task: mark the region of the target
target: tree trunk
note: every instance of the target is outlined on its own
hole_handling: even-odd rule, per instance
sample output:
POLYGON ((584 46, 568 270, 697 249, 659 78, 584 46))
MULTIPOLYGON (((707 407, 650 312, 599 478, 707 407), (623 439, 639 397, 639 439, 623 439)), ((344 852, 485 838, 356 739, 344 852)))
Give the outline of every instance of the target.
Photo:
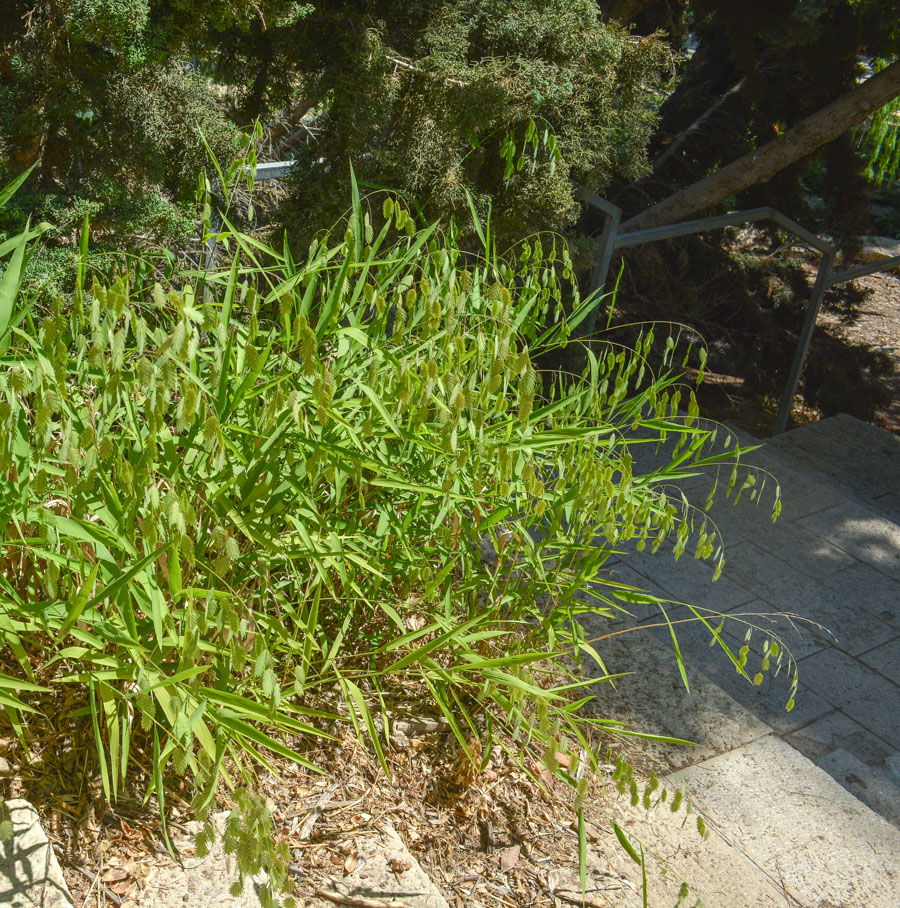
POLYGON ((835 139, 900 94, 900 59, 804 120, 785 134, 658 203, 624 223, 621 230, 630 232, 676 222, 704 210, 717 206, 727 199, 757 184, 765 183, 781 170, 835 139))
POLYGON ((740 81, 719 97, 698 117, 686 129, 682 131, 658 157, 652 166, 653 172, 658 174, 665 163, 675 155, 684 145, 688 141, 706 125, 711 118, 715 116, 728 101, 742 90, 746 80, 742 78, 740 81))

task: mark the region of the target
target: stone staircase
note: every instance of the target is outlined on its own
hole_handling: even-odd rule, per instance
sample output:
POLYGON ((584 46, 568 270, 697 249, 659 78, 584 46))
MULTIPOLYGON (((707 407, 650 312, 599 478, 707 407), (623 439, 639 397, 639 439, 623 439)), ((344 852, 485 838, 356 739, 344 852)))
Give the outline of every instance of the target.
MULTIPOLYGON (((712 584, 712 568, 687 554, 677 562, 664 549, 655 555, 625 550, 608 568, 612 579, 728 615, 723 634, 735 653, 746 641, 751 649, 747 669, 751 678, 760 666, 766 634, 754 629, 746 639, 747 622, 780 632, 796 661, 800 679, 792 711, 784 709, 791 692, 787 662, 756 688, 739 675, 723 652, 709 647, 710 633, 696 621, 675 625, 693 692, 686 694, 676 668, 669 628, 665 624, 602 641, 608 671, 637 670, 615 693, 600 691, 599 713, 629 719, 642 730, 686 738, 699 745, 692 750, 657 745, 658 756, 669 765, 668 785, 684 786, 720 834, 782 891, 781 904, 812 906, 894 906, 900 886, 900 522, 900 439, 844 415, 784 434, 745 458, 779 478, 785 508, 774 525, 768 507, 745 500, 735 507, 723 497, 709 512, 725 537, 727 565, 720 580, 712 584)), ((658 608, 639 605, 623 626, 660 624, 658 608)), ((689 499, 704 505, 711 478, 686 480, 683 487, 689 499)), ((712 900, 719 905, 771 904, 744 891, 712 900)), ((668 609, 673 622, 694 617, 683 605, 668 609)), ((589 622, 588 631, 608 634, 609 620, 589 622)))

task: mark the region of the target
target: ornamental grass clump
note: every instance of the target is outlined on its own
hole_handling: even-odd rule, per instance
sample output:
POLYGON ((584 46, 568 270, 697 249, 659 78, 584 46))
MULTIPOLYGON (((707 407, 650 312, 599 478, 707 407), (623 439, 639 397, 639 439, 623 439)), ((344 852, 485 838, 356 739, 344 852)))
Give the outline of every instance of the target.
MULTIPOLYGON (((252 787, 253 771, 285 758, 313 768, 301 749, 347 721, 385 765, 393 718, 407 691, 416 691, 416 710, 443 717, 472 765, 484 765, 502 727, 524 752, 555 753, 569 740, 581 756, 559 774, 576 787, 601 756, 599 731, 619 731, 619 724, 580 717, 585 679, 548 680, 542 665, 598 656, 583 636, 578 614, 626 608, 617 585, 596 588, 588 605, 577 596, 626 539, 655 548, 672 533, 681 552, 691 543, 697 556, 723 561, 713 526, 666 490, 666 483, 704 466, 736 461, 738 451, 707 454, 713 435, 699 425, 692 393, 683 405, 674 337, 654 372, 649 329, 634 350, 593 345, 580 376, 540 373, 540 357, 563 346, 595 301, 579 301, 565 244, 553 236, 533 237, 501 256, 484 226, 478 255, 459 249, 455 227, 417 226, 411 213, 391 197, 371 209, 356 193, 345 224, 316 240, 303 261, 223 224, 216 240, 223 268, 176 270, 167 282, 141 282, 124 264, 116 280, 91 279, 85 232, 74 298, 33 299, 12 289, 15 259, 6 268, 0 312, 0 523, 5 529, 0 559, 1 704, 24 749, 28 727, 55 691, 73 719, 90 723, 104 796, 112 801, 134 783, 164 811, 174 780, 186 779, 199 817, 206 818, 221 779, 237 791, 225 838, 242 876, 268 866, 272 888, 289 887, 286 852, 265 833, 269 812, 252 787), (633 473, 633 445, 677 438, 672 462, 647 476, 633 473)), ((209 824, 199 838, 202 851, 214 836, 209 824)))

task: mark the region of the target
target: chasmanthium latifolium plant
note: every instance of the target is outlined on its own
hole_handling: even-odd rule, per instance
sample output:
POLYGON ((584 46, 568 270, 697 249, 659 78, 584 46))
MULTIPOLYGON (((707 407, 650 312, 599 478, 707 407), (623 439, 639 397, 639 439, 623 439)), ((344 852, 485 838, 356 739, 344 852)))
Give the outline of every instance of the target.
MULTIPOLYGON (((564 344, 595 302, 579 300, 566 247, 554 236, 533 237, 501 256, 483 225, 479 254, 459 250, 455 227, 419 226, 401 203, 355 198, 341 228, 319 237, 303 262, 230 228, 227 220, 217 239, 221 269, 177 271, 167 284, 141 284, 125 269, 115 281, 91 280, 85 242, 74 300, 16 296, 1 325, 0 458, 4 536, 0 582, 3 652, 0 699, 19 734, 54 691, 76 687, 84 696, 57 703, 91 722, 105 797, 115 799, 128 784, 156 796, 163 814, 174 777, 192 782, 195 812, 206 818, 222 775, 238 789, 225 837, 242 877, 267 866, 273 890, 289 886, 286 851, 267 832, 271 813, 252 787, 253 770, 279 756, 313 768, 298 750, 347 721, 385 765, 394 707, 405 690, 416 690, 417 709, 443 716, 467 756, 485 763, 502 726, 525 754, 537 752, 584 797, 586 778, 618 724, 580 716, 584 678, 548 682, 541 666, 566 655, 599 660, 578 624, 579 613, 624 610, 634 591, 614 582, 584 590, 616 547, 630 539, 655 549, 666 537, 721 565, 722 549, 711 521, 665 489, 672 479, 702 468, 725 469, 729 488, 753 482, 738 477, 736 448, 709 454, 715 433, 698 421, 694 395, 680 390, 676 335, 655 348, 652 330, 631 351, 597 341, 587 349, 581 376, 540 373, 539 358, 564 344), (678 439, 671 463, 647 476, 633 473, 633 445, 678 439), (554 755, 569 747, 579 768, 561 769, 554 755)), ((215 836, 209 823, 198 841, 203 851, 215 836)), ((729 654, 740 672, 747 656, 729 654)))

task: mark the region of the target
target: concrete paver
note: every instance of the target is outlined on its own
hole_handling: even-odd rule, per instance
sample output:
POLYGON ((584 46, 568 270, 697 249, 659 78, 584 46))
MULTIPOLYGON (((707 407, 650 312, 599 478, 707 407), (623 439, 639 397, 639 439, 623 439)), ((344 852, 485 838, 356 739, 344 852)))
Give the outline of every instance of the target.
MULTIPOLYGON (((679 485, 685 490, 690 490, 689 500, 703 507, 716 479, 718 483, 712 509, 716 522, 725 521, 732 531, 749 538, 759 530, 772 526, 771 514, 776 485, 781 488, 784 520, 796 520, 845 502, 846 498, 831 482, 822 480, 813 473, 798 467, 784 454, 772 448, 768 441, 763 447, 746 455, 741 462, 765 470, 758 478, 758 496, 753 500, 746 493, 735 504, 735 496, 726 497, 725 493, 732 467, 722 467, 706 472, 703 479, 694 479, 679 485)), ((739 483, 743 480, 747 468, 740 468, 739 483)))
MULTIPOLYGON (((672 789, 668 800, 651 810, 631 806, 627 798, 613 795, 597 807, 613 816, 636 846, 638 842, 644 847, 647 861, 648 904, 652 906, 674 906, 679 904, 679 891, 684 880, 690 884, 690 896, 681 902, 681 906, 694 906, 699 898, 709 908, 746 908, 751 904, 756 908, 794 908, 778 881, 773 879, 745 855, 733 839, 710 827, 706 840, 697 833, 695 815, 687 816, 684 805, 675 815, 670 810, 672 789)), ((643 905, 641 869, 624 852, 616 841, 611 826, 591 812, 591 821, 596 823, 601 836, 599 843, 590 843, 588 857, 588 896, 618 908, 639 908, 643 905), (617 879, 610 880, 610 869, 630 882, 631 886, 616 886, 617 879)), ((569 896, 580 896, 580 886, 577 871, 573 869, 558 881, 557 891, 568 890, 569 896)))
POLYGON ((900 826, 900 790, 885 770, 865 764, 852 754, 839 747, 815 762, 857 798, 896 826, 900 826))
MULTIPOLYGON (((692 559, 690 550, 676 564, 665 546, 657 556, 624 549, 610 572, 626 582, 725 614, 724 640, 736 651, 746 640, 750 653, 746 669, 756 672, 768 634, 778 631, 796 659, 800 680, 792 713, 783 710, 793 672, 786 659, 779 677, 767 674, 758 688, 746 682, 719 648, 709 648, 709 632, 695 621, 675 625, 693 693, 687 697, 675 671, 669 628, 661 625, 600 643, 615 669, 633 669, 638 674, 620 682, 618 697, 599 701, 597 714, 632 720, 640 728, 700 742, 686 757, 675 748, 660 748, 658 754, 676 769, 666 784, 685 785, 724 842, 746 858, 747 885, 700 896, 717 905, 776 904, 778 898, 812 908, 893 907, 900 884, 900 578, 900 440, 849 417, 837 417, 778 437, 743 459, 768 470, 781 481, 784 507, 778 523, 770 521, 771 480, 757 505, 746 497, 735 507, 722 494, 731 469, 718 471, 719 492, 709 514, 724 536, 727 561, 723 579, 712 585, 712 566, 692 559), (746 638, 742 620, 761 627, 746 638), (777 896, 765 889, 772 880, 777 896), (767 894, 754 896, 758 884, 767 894)), ((681 489, 699 509, 693 516, 697 527, 715 473, 685 480, 681 489)), ((658 624, 658 607, 637 605, 630 623, 658 624)), ((692 616, 683 606, 667 610, 673 622, 692 616)), ((703 871, 687 866, 686 877, 705 881, 703 871)), ((653 469, 652 459, 642 452, 642 467, 653 469)))
MULTIPOLYGON (((590 691, 597 698, 586 708, 598 717, 627 722, 640 732, 674 737, 695 743, 694 747, 655 741, 643 741, 640 746, 642 754, 656 760, 664 770, 678 768, 739 746, 769 732, 770 728, 692 666, 686 667, 691 692, 685 690, 671 645, 665 645, 645 632, 630 632, 595 644, 609 672, 633 672, 615 682, 615 690, 608 681, 594 686, 590 691)), ((595 631, 606 633, 609 629, 607 621, 587 615, 580 617, 589 636, 595 631)), ((601 670, 585 659, 584 668, 586 675, 597 677, 601 670)))
POLYGON ((900 524, 900 492, 891 492, 884 495, 878 496, 870 502, 872 506, 896 524, 900 524))
POLYGON ((728 576, 723 576, 713 584, 714 566, 708 562, 695 559, 690 552, 686 552, 677 562, 672 555, 670 546, 663 544, 657 553, 645 552, 629 552, 622 555, 622 561, 627 565, 663 589, 676 601, 689 603, 693 605, 725 612, 756 599, 754 594, 741 586, 728 576))
POLYGON ((810 687, 834 705, 850 715, 864 727, 888 742, 900 741, 900 688, 861 662, 835 649, 830 649, 811 655, 799 663, 800 673, 810 687))
POLYGON ((861 660, 897 685, 900 685, 900 637, 860 656, 861 660))
POLYGON ((878 512, 861 504, 854 503, 837 506, 800 519, 799 524, 824 539, 839 547, 860 561, 878 569, 894 579, 900 580, 900 528, 878 512))
MULTIPOLYGON (((848 603, 851 609, 859 607, 874 616, 880 621, 900 631, 900 582, 892 579, 876 569, 864 564, 858 563, 849 568, 825 579, 824 584, 829 590, 838 596, 839 601, 848 603)), ((864 616, 859 614, 859 625, 865 625, 864 616)))
POLYGON ((900 455, 900 438, 875 428, 850 416, 842 414, 783 434, 770 440, 766 446, 766 452, 783 452, 791 458, 795 466, 807 469, 812 476, 827 480, 843 491, 845 497, 869 500, 900 491, 900 474, 897 469, 897 459, 900 455))
MULTIPOLYGON (((669 543, 656 555, 624 549, 614 570, 633 585, 727 614, 726 639, 734 648, 744 643, 740 619, 759 626, 747 641, 751 652, 748 669, 756 669, 766 637, 777 632, 799 664, 800 682, 791 714, 784 710, 790 675, 787 664, 779 677, 766 676, 759 688, 748 685, 718 648, 710 649, 708 631, 695 624, 678 625, 677 632, 684 659, 798 748, 841 776, 840 758, 831 755, 842 749, 891 781, 890 760, 898 759, 900 702, 900 526, 900 440, 849 417, 837 417, 773 438, 741 460, 771 473, 756 501, 745 495, 737 505, 723 495, 731 467, 711 468, 705 474, 679 483, 690 501, 701 508, 693 515, 696 526, 713 482, 719 482, 715 501, 707 516, 723 533, 727 562, 722 580, 711 584, 712 566, 692 559, 690 551, 675 563, 669 543), (772 475, 782 484, 783 512, 777 523, 771 522, 772 475)), ((658 608, 635 605, 632 623, 658 623, 658 608)), ((668 627, 657 627, 647 633, 671 648, 668 627)), ((641 453, 641 466, 649 471, 655 467, 650 446, 641 453)), ((757 441, 741 433, 742 445, 757 441)), ((675 620, 688 614, 669 609, 675 620)))
MULTIPOLYGON (((788 671, 788 658, 783 657, 780 669, 777 660, 773 660, 760 685, 756 686, 738 672, 729 657, 718 644, 711 645, 711 633, 688 608, 682 606, 668 612, 685 662, 715 684, 780 734, 787 734, 808 724, 832 711, 833 707, 801 682, 794 697, 795 705, 790 712, 785 708, 790 695, 792 673, 788 671)), ((736 657, 746 640, 745 626, 732 619, 733 615, 747 614, 747 620, 757 624, 763 623, 758 613, 772 608, 761 602, 753 602, 726 614, 721 638, 736 657)), ((762 668, 764 634, 755 629, 749 641, 750 653, 745 669, 751 680, 762 668)), ((671 632, 664 621, 650 619, 644 626, 654 625, 645 631, 640 626, 636 632, 650 634, 672 652, 671 632)), ((719 618, 710 620, 712 627, 718 626, 719 618)))
POLYGON ((773 733, 738 748, 670 775, 666 783, 676 786, 683 783, 704 813, 725 835, 735 838, 749 858, 772 877, 782 881, 787 892, 802 905, 884 908, 895 905, 897 888, 900 883, 900 831, 865 806, 826 773, 773 733))
POLYGON ((834 710, 787 736, 786 740, 802 753, 817 763, 836 749, 842 749, 852 754, 867 765, 888 766, 888 759, 899 753, 895 748, 865 728, 841 710, 834 710))
MULTIPOLYGON (((610 631, 642 622, 647 619, 656 618, 660 613, 657 605, 645 602, 629 602, 621 598, 629 595, 629 591, 619 590, 617 597, 615 590, 601 584, 600 593, 605 597, 618 602, 625 611, 617 613, 615 623, 610 626, 610 631)), ((605 569, 602 575, 603 579, 609 579, 615 583, 633 587, 639 592, 644 592, 663 599, 670 598, 667 592, 620 560, 605 569)))
POLYGON ((798 660, 831 645, 837 645, 853 654, 864 652, 890 640, 895 634, 893 628, 873 617, 863 606, 859 590, 850 596, 830 585, 831 578, 814 579, 752 543, 744 543, 729 550, 725 574, 770 603, 776 610, 800 616, 792 628, 788 622, 781 622, 785 642, 798 660))
MULTIPOLYGON (((770 524, 764 531, 753 535, 751 541, 769 553, 788 563, 794 568, 812 578, 819 579, 851 566, 855 563, 854 557, 801 525, 780 518, 774 524, 770 524)), ((815 520, 819 515, 815 514, 803 520, 815 520)))

